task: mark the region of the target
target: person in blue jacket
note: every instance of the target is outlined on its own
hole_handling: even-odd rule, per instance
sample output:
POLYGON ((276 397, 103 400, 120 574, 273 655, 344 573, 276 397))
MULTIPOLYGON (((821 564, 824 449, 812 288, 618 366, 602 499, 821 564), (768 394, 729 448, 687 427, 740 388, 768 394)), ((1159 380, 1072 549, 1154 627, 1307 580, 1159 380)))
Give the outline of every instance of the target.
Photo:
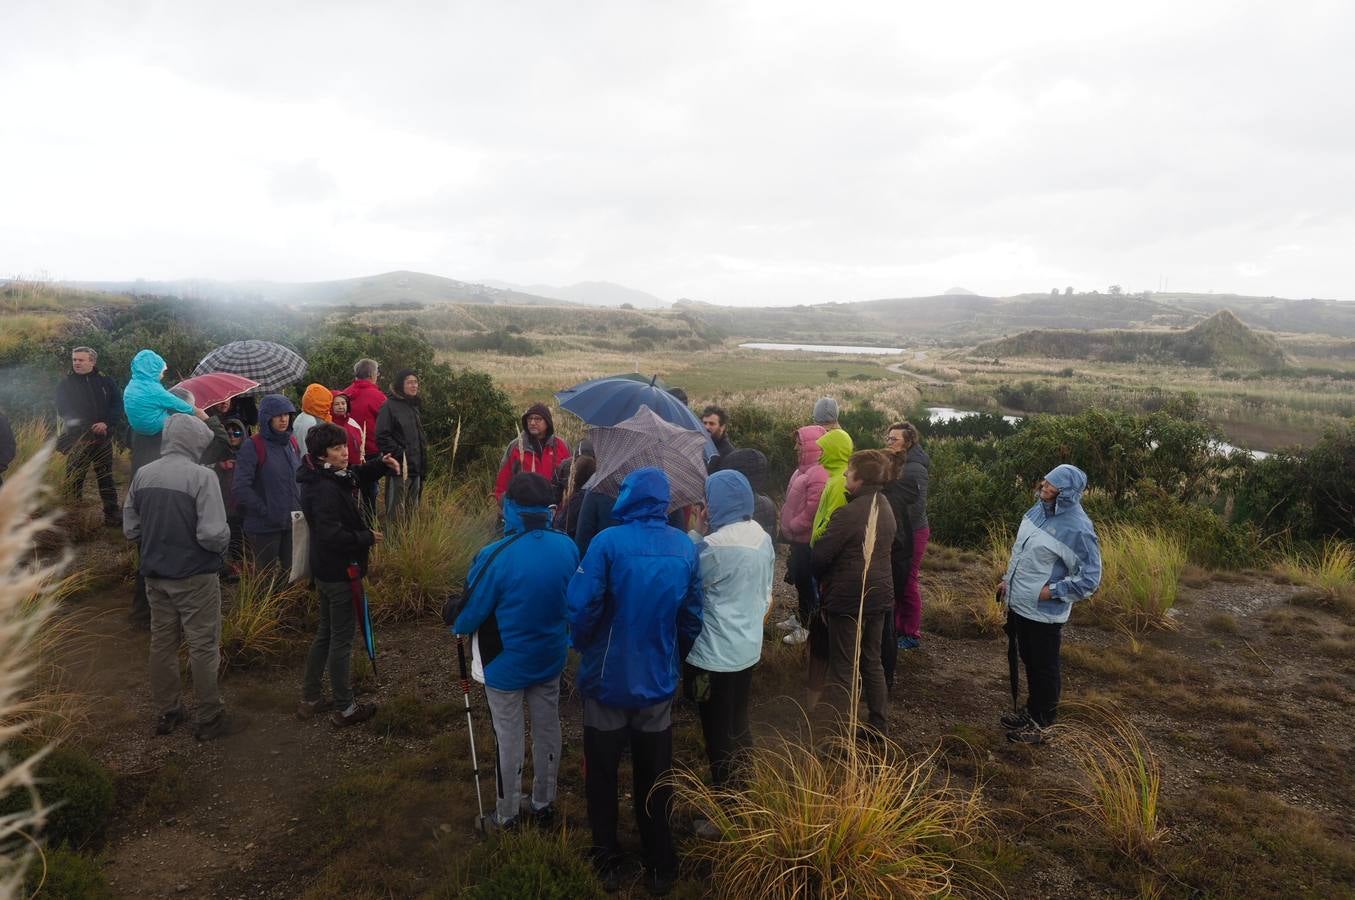
POLYGON ((532 822, 543 827, 554 823, 561 736, 558 708, 560 678, 567 657, 566 590, 580 558, 569 536, 548 527, 554 500, 552 484, 539 473, 519 472, 510 480, 502 506, 506 536, 479 550, 467 575, 468 594, 451 630, 456 634, 473 635, 473 677, 484 684, 497 744, 497 800, 493 823, 506 829, 518 824, 521 803, 521 783, 525 752, 524 701, 531 719, 533 761, 532 822))
POLYGON ((763 639, 763 623, 771 604, 774 551, 771 538, 755 517, 755 496, 749 480, 737 470, 722 470, 708 477, 706 484, 707 535, 697 544, 704 596, 702 630, 684 664, 684 684, 687 697, 698 705, 714 787, 724 789, 735 780, 739 757, 751 745, 748 706, 753 669, 760 658, 763 639))
POLYGON ((1068 620, 1072 603, 1089 597, 1099 586, 1102 570, 1101 552, 1094 526, 1081 505, 1081 497, 1087 486, 1087 475, 1075 466, 1063 464, 1050 471, 1039 484, 1037 502, 1025 513, 1013 546, 1010 563, 997 590, 1008 605, 1007 631, 1016 641, 1027 673, 1028 699, 1025 710, 1004 715, 1001 720, 1010 741, 1040 745, 1046 739, 1043 730, 1055 724, 1061 689, 1060 647, 1062 625, 1068 620))
POLYGON ((241 445, 237 453, 233 489, 238 508, 243 514, 243 530, 257 570, 276 565, 280 567, 278 577, 284 581, 292 563, 292 511, 301 509, 299 487, 296 476, 303 455, 291 429, 292 419, 297 411, 292 403, 281 394, 268 394, 259 403, 259 431, 241 445))
POLYGON ((671 834, 672 787, 664 782, 672 764, 671 704, 677 688, 679 667, 701 632, 703 599, 699 561, 695 545, 685 533, 667 524, 670 484, 662 469, 647 467, 632 471, 624 480, 610 515, 619 523, 596 534, 568 586, 568 617, 573 647, 582 655, 575 683, 584 700, 584 743, 587 805, 593 844, 590 855, 606 886, 619 884, 617 775, 623 750, 629 745, 632 758, 635 813, 644 849, 648 888, 653 892, 666 892, 676 878, 677 864, 671 834))

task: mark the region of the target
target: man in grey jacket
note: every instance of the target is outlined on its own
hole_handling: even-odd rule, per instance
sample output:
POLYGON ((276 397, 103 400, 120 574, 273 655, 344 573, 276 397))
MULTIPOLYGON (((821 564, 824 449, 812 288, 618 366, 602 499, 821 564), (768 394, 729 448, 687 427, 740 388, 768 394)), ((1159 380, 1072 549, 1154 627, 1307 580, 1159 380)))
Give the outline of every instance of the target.
POLYGON ((181 641, 187 642, 194 690, 198 700, 195 737, 202 742, 238 731, 243 721, 227 717, 218 684, 221 601, 218 573, 231 536, 217 477, 198 461, 214 437, 207 425, 192 416, 176 414, 167 418, 161 436, 161 457, 137 470, 124 504, 123 525, 126 538, 140 542, 140 573, 144 576, 151 613, 150 674, 152 697, 157 713, 156 734, 169 735, 184 719, 177 649, 181 641))

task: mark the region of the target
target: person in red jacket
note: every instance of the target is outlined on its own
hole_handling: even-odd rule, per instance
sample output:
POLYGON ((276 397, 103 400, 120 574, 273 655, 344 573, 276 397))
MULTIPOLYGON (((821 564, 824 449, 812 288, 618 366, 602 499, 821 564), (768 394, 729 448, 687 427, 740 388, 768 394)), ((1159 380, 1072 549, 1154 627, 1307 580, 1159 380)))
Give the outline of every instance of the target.
POLYGON ((521 418, 522 432, 505 450, 497 477, 494 492, 495 500, 500 503, 514 474, 520 471, 535 472, 550 481, 558 464, 570 458, 570 452, 566 442, 554 434, 553 421, 550 411, 544 404, 537 403, 528 408, 521 418))
MULTIPOLYGON (((364 435, 362 459, 352 461, 355 466, 364 461, 380 458, 376 437, 376 422, 378 413, 388 400, 376 383, 379 373, 379 365, 374 359, 364 358, 357 361, 354 366, 354 381, 342 390, 349 402, 348 417, 364 435)), ((379 482, 363 483, 361 490, 364 511, 370 516, 374 515, 376 499, 379 482)))

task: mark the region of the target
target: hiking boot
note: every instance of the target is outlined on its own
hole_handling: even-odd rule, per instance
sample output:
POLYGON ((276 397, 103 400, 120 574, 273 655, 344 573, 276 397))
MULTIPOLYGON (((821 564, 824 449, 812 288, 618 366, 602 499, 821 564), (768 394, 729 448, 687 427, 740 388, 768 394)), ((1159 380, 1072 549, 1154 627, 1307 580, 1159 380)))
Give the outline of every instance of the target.
POLYGON ((500 820, 497 813, 491 812, 484 817, 484 825, 487 832, 495 832, 508 833, 517 831, 522 824, 520 816, 515 816, 506 820, 500 820))
POLYGON ((797 616, 790 616, 784 620, 775 624, 776 629, 782 631, 791 631, 800 627, 800 624, 797 616))
POLYGON ((805 629, 801 627, 797 623, 793 629, 786 635, 782 639, 785 644, 790 645, 798 645, 803 643, 809 638, 809 632, 805 629))
POLYGON ((554 804, 549 804, 545 807, 540 809, 533 809, 530 814, 530 821, 532 825, 543 830, 552 828, 556 823, 556 810, 554 804))
POLYGON ((677 873, 673 871, 667 871, 663 872, 647 868, 645 872, 645 887, 650 896, 664 896, 671 892, 677 878, 677 873))
POLYGON ((313 701, 301 700, 295 712, 296 717, 300 720, 308 720, 321 713, 330 705, 328 701, 321 699, 313 701))
POLYGON ((1034 723, 1027 709, 1023 707, 1018 711, 1010 712, 1005 714, 1000 717, 1000 723, 1002 727, 1008 730, 1015 731, 1020 730, 1034 723))
POLYGON ((248 726, 248 720, 237 715, 230 715, 224 712, 208 722, 197 726, 194 732, 194 736, 199 742, 203 742, 233 735, 242 731, 248 726))
POLYGON ((363 704, 356 704, 347 712, 334 711, 330 717, 331 724, 337 728, 352 726, 366 721, 372 718, 377 710, 377 705, 373 703, 365 703, 363 704))
POLYGON ((175 709, 161 715, 158 719, 155 728, 155 734, 162 736, 171 734, 185 719, 185 712, 181 705, 175 709))
POLYGON ((1048 740, 1046 731, 1033 721, 1025 727, 1008 731, 1006 737, 1009 742, 1033 745, 1044 745, 1048 740))
POLYGON ((896 646, 899 651, 906 651, 915 650, 920 648, 920 639, 912 636, 905 635, 898 637, 896 646))

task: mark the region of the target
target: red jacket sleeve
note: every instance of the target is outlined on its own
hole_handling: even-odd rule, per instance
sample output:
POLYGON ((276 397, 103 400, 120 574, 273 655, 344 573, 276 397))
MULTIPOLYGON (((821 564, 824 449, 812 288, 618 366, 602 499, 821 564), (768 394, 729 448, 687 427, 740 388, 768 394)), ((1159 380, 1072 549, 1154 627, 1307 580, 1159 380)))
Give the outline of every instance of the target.
POLYGON ((510 481, 514 473, 513 468, 514 462, 517 458, 517 446, 511 446, 506 453, 496 478, 494 493, 496 501, 501 502, 503 497, 507 490, 510 481))

